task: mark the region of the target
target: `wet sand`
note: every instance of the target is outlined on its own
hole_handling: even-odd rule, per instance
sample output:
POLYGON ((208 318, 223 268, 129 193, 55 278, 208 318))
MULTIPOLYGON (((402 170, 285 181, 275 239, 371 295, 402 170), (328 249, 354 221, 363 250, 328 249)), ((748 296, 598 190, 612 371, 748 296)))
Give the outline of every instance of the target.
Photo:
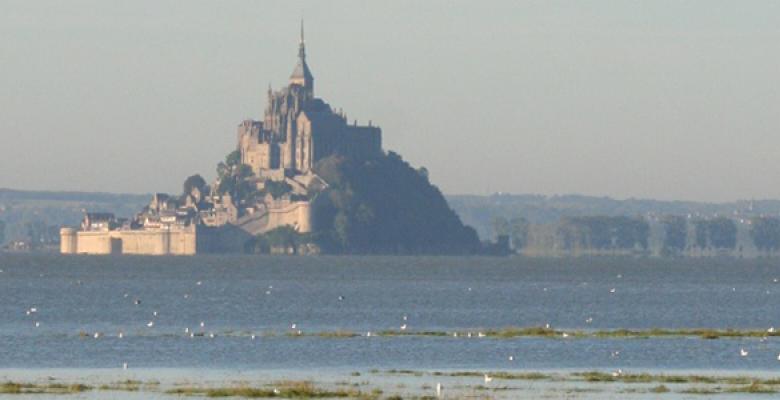
POLYGON ((271 390, 306 381, 315 389, 340 394, 334 397, 368 399, 405 399, 436 398, 436 388, 439 383, 442 387, 441 398, 450 399, 654 399, 660 396, 670 399, 705 398, 715 396, 736 399, 754 398, 758 394, 780 392, 780 375, 769 371, 712 371, 690 370, 658 371, 623 371, 610 382, 615 371, 602 371, 589 379, 585 377, 591 371, 555 370, 538 371, 518 370, 497 371, 459 370, 355 370, 333 369, 311 371, 291 370, 251 370, 159 369, 4 369, 0 370, 0 382, 28 383, 30 388, 59 387, 78 384, 87 386, 84 390, 70 393, 0 394, 0 398, 58 399, 64 397, 82 399, 168 399, 186 397, 207 397, 207 389, 255 388, 271 390), (493 379, 485 383, 485 372, 493 379), (171 394, 177 390, 190 394, 171 394), (642 379, 622 379, 626 377, 642 377, 642 379))

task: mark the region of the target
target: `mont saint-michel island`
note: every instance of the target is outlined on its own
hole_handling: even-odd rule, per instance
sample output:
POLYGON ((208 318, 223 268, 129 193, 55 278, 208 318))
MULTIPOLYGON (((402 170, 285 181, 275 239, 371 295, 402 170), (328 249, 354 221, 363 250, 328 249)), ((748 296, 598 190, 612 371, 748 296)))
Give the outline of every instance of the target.
POLYGON ((150 202, 132 218, 117 218, 113 213, 86 211, 80 227, 63 227, 60 231, 60 248, 62 254, 112 254, 189 255, 205 253, 348 254, 471 254, 498 250, 500 246, 483 246, 474 229, 463 224, 437 188, 430 183, 426 168, 413 169, 399 154, 382 149, 382 130, 371 122, 360 124, 315 95, 315 78, 307 62, 302 24, 296 62, 286 86, 278 90, 268 88, 263 120, 244 120, 237 125, 236 148, 217 164, 217 179, 210 184, 197 173, 185 179, 182 194, 155 193, 150 202))

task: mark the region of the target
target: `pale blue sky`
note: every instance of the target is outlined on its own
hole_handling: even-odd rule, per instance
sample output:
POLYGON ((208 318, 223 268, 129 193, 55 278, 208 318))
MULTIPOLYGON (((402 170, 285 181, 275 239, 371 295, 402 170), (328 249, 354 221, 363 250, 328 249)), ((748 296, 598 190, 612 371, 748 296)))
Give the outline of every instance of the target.
POLYGON ((261 118, 267 85, 283 86, 296 60, 299 18, 305 17, 308 60, 316 80, 316 94, 361 122, 371 120, 382 127, 385 147, 399 152, 415 166, 425 165, 444 193, 565 193, 670 199, 729 200, 740 198, 780 198, 780 1, 337 1, 333 2, 187 1, 0 1, 0 187, 131 192, 178 191, 184 178, 195 171, 213 179, 215 163, 235 147, 235 127, 243 118, 261 118))

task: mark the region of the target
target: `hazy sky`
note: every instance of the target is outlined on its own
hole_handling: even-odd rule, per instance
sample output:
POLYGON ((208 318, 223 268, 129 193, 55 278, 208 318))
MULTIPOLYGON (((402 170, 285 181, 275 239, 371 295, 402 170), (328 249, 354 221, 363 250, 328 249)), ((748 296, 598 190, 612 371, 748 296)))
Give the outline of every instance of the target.
POLYGON ((196 171, 213 180, 216 162, 235 147, 236 125, 245 118, 261 119, 268 83, 277 88, 286 84, 297 54, 299 19, 305 17, 308 60, 316 81, 315 93, 360 122, 371 120, 382 127, 385 148, 399 152, 415 166, 427 166, 433 181, 446 193, 577 193, 595 195, 722 201, 740 198, 780 198, 780 1, 401 1, 271 2, 249 1, 0 1, 0 187, 128 192, 179 191, 183 180, 196 171))

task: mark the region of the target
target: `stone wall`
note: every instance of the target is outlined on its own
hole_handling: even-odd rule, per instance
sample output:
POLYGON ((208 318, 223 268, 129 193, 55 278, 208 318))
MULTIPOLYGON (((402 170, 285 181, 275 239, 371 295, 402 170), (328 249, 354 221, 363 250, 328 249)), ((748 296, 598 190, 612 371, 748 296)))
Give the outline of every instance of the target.
POLYGON ((196 231, 193 227, 173 230, 124 230, 102 231, 82 231, 73 233, 67 228, 61 230, 61 253, 66 254, 133 254, 156 255, 191 255, 197 253, 197 238, 196 231))

